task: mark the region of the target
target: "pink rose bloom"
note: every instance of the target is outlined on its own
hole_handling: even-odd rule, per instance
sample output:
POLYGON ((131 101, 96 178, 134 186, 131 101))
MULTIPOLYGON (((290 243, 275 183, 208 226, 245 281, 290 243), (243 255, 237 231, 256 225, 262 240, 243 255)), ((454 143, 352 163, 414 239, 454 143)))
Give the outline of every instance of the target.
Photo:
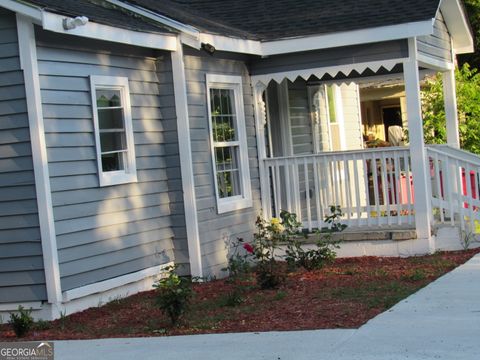
POLYGON ((244 243, 246 244, 243 244, 243 248, 249 253, 253 254, 254 250, 253 246, 248 243, 244 243))

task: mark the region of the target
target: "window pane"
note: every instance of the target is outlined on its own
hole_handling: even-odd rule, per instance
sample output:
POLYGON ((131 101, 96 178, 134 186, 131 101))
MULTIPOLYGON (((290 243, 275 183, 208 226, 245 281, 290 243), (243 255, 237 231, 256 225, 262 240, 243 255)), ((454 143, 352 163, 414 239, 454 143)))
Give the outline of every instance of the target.
POLYGON ((239 146, 232 146, 230 147, 220 147, 215 149, 216 159, 217 178, 219 193, 220 198, 239 195, 241 194, 239 171, 239 146))
POLYGON ((329 110, 329 119, 330 123, 336 123, 336 115, 335 106, 336 106, 334 93, 333 88, 332 86, 328 86, 327 89, 327 95, 329 110))
POLYGON ((123 113, 123 109, 99 109, 98 113, 99 119, 99 129, 124 129, 123 113))
POLYGON ((231 89, 210 89, 212 120, 213 140, 217 142, 236 141, 236 121, 234 105, 234 91, 231 89))
POLYGON ((220 97, 219 90, 217 89, 210 89, 211 105, 211 111, 212 115, 217 115, 221 114, 220 97))
POLYGON ((97 107, 106 107, 121 106, 121 99, 120 90, 115 90, 111 89, 107 90, 103 90, 96 90, 97 107))
POLYGON ((221 172, 217 173, 217 180, 219 193, 219 197, 222 198, 241 195, 239 173, 238 169, 233 171, 221 172))
POLYGON ((110 132, 106 133, 100 133, 101 152, 106 152, 122 150, 126 150, 127 148, 125 136, 125 132, 110 132))
POLYGON ((228 170, 237 169, 239 168, 238 163, 238 153, 239 149, 238 146, 233 146, 229 147, 218 147, 215 149, 216 161, 216 165, 217 171, 221 171, 228 170))
POLYGON ((124 164, 124 153, 111 153, 109 154, 102 154, 102 169, 104 172, 113 171, 123 170, 125 169, 124 164))
POLYGON ((225 90, 221 90, 221 104, 222 114, 226 115, 230 115, 233 113, 232 104, 232 100, 234 96, 233 91, 234 90, 228 89, 223 89, 225 90))

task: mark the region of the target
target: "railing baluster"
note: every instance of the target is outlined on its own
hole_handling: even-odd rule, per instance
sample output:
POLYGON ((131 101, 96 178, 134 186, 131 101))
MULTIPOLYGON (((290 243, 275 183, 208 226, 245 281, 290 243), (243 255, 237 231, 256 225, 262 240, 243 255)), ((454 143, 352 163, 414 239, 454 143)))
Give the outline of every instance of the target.
POLYGON ((402 215, 401 217, 402 209, 402 202, 401 191, 402 187, 401 168, 399 153, 398 151, 394 151, 393 164, 393 173, 394 179, 393 183, 395 191, 396 206, 397 210, 396 209, 397 215, 397 224, 401 226, 402 220, 402 215))
POLYGON ((381 218, 380 201, 378 185, 378 179, 377 162, 376 153, 375 153, 373 154, 372 155, 372 160, 371 164, 372 168, 373 186, 374 194, 375 208, 377 220, 377 224, 380 225, 381 221, 380 216, 381 218))
POLYGON ((390 225, 390 191, 387 176, 386 176, 388 171, 386 159, 385 154, 386 153, 382 152, 381 157, 381 168, 382 190, 384 202, 385 207, 386 205, 386 213, 388 225, 390 225))
POLYGON ((278 217, 282 209, 282 195, 283 191, 280 189, 282 189, 281 172, 281 166, 277 161, 276 166, 276 181, 277 183, 276 188, 280 190, 278 190, 277 199, 277 204, 278 204, 276 208, 276 217, 278 217))
POLYGON ((318 158, 315 157, 313 160, 313 166, 314 178, 315 190, 314 188, 315 194, 315 201, 317 221, 317 228, 321 228, 322 215, 321 214, 321 202, 320 200, 321 190, 318 171, 319 171, 318 164, 318 158))
POLYGON ((289 161, 285 161, 284 172, 285 170, 285 178, 286 190, 287 210, 288 212, 292 212, 292 193, 291 195, 292 190, 290 178, 290 166, 291 166, 289 161))
POLYGON ((350 185, 349 166, 349 162, 347 159, 346 155, 344 155, 342 161, 343 159, 344 185, 345 190, 346 208, 347 222, 350 226, 351 219, 352 207, 350 185))
POLYGON ((294 191, 295 189, 294 196, 294 200, 295 212, 299 221, 302 222, 303 218, 301 208, 300 184, 300 175, 298 161, 298 157, 295 157, 293 163, 293 173, 294 191))
POLYGON ((311 209, 310 200, 310 188, 308 170, 307 160, 305 157, 303 160, 303 164, 305 176, 305 186, 306 202, 307 210, 306 208, 307 216, 308 228, 310 232, 312 229, 311 209))
POLYGON ((356 208, 357 218, 357 226, 360 227, 361 225, 361 210, 360 205, 361 207, 360 192, 360 178, 358 170, 358 160, 359 162, 358 156, 354 156, 353 165, 354 176, 355 182, 354 181, 355 189, 356 208))

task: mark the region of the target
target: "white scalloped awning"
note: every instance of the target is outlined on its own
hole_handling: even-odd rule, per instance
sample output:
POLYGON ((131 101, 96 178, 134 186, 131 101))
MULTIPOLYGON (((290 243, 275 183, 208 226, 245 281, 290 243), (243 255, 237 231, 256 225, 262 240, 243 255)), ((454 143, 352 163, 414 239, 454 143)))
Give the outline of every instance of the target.
MULTIPOLYGON (((308 80, 313 75, 320 79, 327 74, 334 78, 340 73, 343 73, 347 77, 354 71, 361 74, 368 69, 375 73, 382 68, 388 71, 391 71, 395 65, 400 64, 408 59, 401 58, 399 59, 386 60, 371 62, 350 64, 327 67, 295 70, 284 72, 272 73, 252 76, 253 84, 263 83, 266 87, 270 81, 273 80, 279 83, 286 78, 293 82, 299 77, 303 78, 304 80, 308 80)), ((349 81, 345 79, 341 81, 349 81)))

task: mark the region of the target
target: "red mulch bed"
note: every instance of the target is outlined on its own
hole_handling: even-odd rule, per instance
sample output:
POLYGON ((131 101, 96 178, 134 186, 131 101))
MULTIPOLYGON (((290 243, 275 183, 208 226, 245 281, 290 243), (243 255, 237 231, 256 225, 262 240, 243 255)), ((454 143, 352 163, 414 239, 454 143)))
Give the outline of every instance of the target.
MULTIPOLYGON (((465 251, 437 253, 433 255, 405 258, 365 257, 339 259, 320 270, 310 272, 300 271, 288 275, 285 283, 276 290, 261 290, 256 287, 253 279, 244 284, 241 303, 235 306, 226 306, 226 299, 235 286, 227 281, 219 280, 194 285, 195 296, 190 311, 178 326, 172 328, 167 319, 155 305, 155 291, 144 292, 50 322, 44 322, 36 325, 23 340, 85 339, 113 337, 137 337, 230 332, 346 328, 357 328, 372 318, 442 275, 468 260, 480 250, 475 249, 465 251)), ((0 325, 0 341, 17 340, 9 324, 0 325)))

